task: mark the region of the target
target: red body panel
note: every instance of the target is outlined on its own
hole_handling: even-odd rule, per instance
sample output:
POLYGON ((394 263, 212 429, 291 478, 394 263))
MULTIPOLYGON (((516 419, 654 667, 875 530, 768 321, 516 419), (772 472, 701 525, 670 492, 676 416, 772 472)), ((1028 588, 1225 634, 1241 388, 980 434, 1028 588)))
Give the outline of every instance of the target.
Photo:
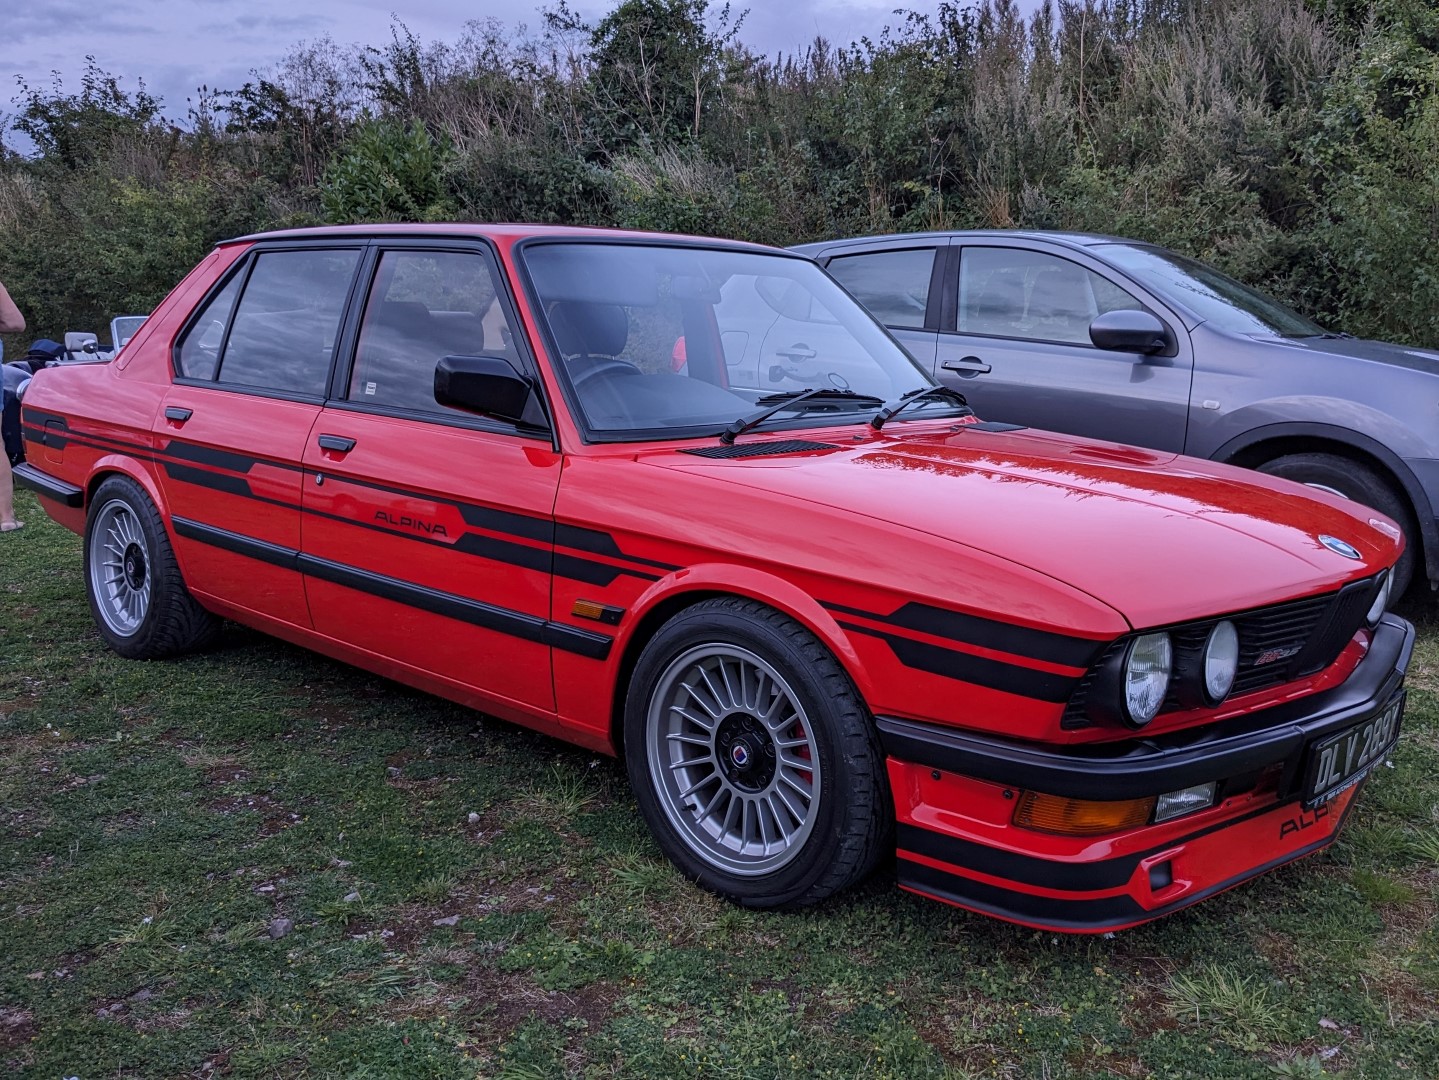
MULTIPOLYGON (((176 288, 114 364, 51 368, 36 376, 24 404, 29 461, 57 483, 87 492, 112 471, 134 476, 162 511, 191 592, 214 611, 383 674, 594 748, 613 749, 624 674, 656 623, 648 615, 702 595, 727 594, 756 598, 800 620, 835 654, 875 716, 1054 748, 1129 742, 1134 734, 1118 727, 1062 725, 1066 701, 1104 648, 1129 633, 1331 593, 1393 565, 1398 531, 1372 511, 1278 480, 1201 461, 1044 433, 990 431, 934 420, 805 432, 831 449, 783 456, 714 461, 679 452, 694 443, 587 445, 567 406, 516 265, 515 242, 544 231, 533 227, 401 226, 368 230, 376 238, 479 236, 493 244, 546 391, 554 441, 174 381, 171 355, 187 314, 249 245, 223 245, 176 288), (1348 558, 1320 544, 1319 533, 1344 538, 1358 557, 1348 558), (574 610, 598 604, 614 616, 606 625, 574 610), (350 450, 322 449, 320 435, 354 441, 350 450)), ((1331 838, 1354 796, 1348 791, 1279 836, 1301 810, 1271 782, 1247 788, 1195 816, 1097 839, 1054 837, 1012 826, 1014 787, 891 757, 889 769, 907 887, 1018 921, 1064 929, 1112 929, 1145 916, 1050 917, 979 899, 987 890, 1092 903, 1125 897, 1145 913, 1172 909, 1331 838), (1039 866, 1099 886, 1044 885, 905 846, 906 829, 953 851, 986 851, 1000 865, 1039 866), (928 872, 960 878, 979 889, 967 901, 926 882, 928 872), (1172 883, 1152 888, 1151 863, 1171 862, 1172 883)), ((1340 692, 1361 665, 1370 639, 1361 633, 1327 669, 1205 709, 1170 710, 1145 731, 1149 738, 1340 692)), ((84 510, 48 496, 44 505, 59 522, 82 532, 84 510)))

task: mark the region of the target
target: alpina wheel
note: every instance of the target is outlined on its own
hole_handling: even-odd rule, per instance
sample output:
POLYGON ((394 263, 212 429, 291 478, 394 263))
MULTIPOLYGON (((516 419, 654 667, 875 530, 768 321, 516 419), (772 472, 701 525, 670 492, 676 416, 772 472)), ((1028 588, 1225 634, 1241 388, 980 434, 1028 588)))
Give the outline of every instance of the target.
POLYGON ((888 833, 888 801, 870 720, 842 668, 811 634, 788 617, 753 601, 723 599, 704 602, 672 618, 644 649, 631 684, 626 719, 626 761, 641 809, 667 855, 689 876, 711 890, 754 907, 800 906, 820 900, 869 872, 888 833))
POLYGON ((198 605, 185 587, 160 516, 144 491, 131 479, 114 476, 101 485, 91 503, 85 534, 86 586, 92 612, 107 643, 123 656, 138 659, 159 658, 199 646, 214 636, 220 622, 198 605))

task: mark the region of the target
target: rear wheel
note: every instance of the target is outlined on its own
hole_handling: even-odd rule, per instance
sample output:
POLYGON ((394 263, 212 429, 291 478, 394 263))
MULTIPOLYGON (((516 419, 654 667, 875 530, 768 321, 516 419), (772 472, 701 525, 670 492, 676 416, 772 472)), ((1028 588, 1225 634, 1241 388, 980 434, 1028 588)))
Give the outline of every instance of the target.
POLYGON ((1378 510, 1394 520, 1405 534, 1405 550, 1395 567, 1392 594, 1397 598, 1406 591, 1412 579, 1420 546, 1420 539, 1407 503, 1395 490, 1393 486, 1369 467, 1346 457, 1325 453, 1302 453, 1282 456, 1258 466, 1258 471, 1292 480, 1351 500, 1378 510))
POLYGON ((197 603, 186 588, 158 511, 140 486, 128 478, 116 476, 103 482, 91 502, 84 539, 84 556, 87 592, 93 614, 104 639, 120 655, 134 659, 156 659, 201 646, 215 637, 221 622, 197 603))
POLYGON ((646 646, 636 667, 627 700, 625 722, 627 769, 642 813, 667 856, 689 877, 708 889, 752 908, 801 907, 821 900, 867 875, 890 840, 892 809, 871 719, 841 666, 814 636, 789 617, 753 601, 727 598, 703 602, 670 619, 646 646))

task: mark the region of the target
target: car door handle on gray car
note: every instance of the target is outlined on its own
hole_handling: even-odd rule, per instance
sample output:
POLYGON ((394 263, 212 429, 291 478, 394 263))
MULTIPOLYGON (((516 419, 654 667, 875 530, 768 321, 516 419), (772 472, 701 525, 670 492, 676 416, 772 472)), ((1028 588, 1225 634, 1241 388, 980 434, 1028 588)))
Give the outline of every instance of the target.
POLYGON ((947 360, 942 362, 940 366, 945 370, 956 372, 963 377, 970 377, 991 371, 991 366, 976 356, 970 355, 957 360, 947 360))

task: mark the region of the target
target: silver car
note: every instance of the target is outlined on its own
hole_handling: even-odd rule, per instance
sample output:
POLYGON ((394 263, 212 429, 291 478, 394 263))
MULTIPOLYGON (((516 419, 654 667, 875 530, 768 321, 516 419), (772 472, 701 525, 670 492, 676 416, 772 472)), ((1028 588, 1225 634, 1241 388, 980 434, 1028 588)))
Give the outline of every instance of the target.
MULTIPOLYGON (((941 380, 964 393, 981 417, 1230 462, 1291 479, 1376 507, 1401 525, 1409 544, 1396 572, 1396 586, 1404 588, 1422 565, 1431 586, 1439 586, 1439 353, 1328 332, 1280 303, 1201 263, 1154 245, 1113 237, 1072 233, 973 231, 867 237, 799 246, 853 293, 941 380)), ((826 385, 823 352, 786 368, 786 384, 826 385)), ((802 357, 812 350, 799 323, 786 353, 802 357)))

